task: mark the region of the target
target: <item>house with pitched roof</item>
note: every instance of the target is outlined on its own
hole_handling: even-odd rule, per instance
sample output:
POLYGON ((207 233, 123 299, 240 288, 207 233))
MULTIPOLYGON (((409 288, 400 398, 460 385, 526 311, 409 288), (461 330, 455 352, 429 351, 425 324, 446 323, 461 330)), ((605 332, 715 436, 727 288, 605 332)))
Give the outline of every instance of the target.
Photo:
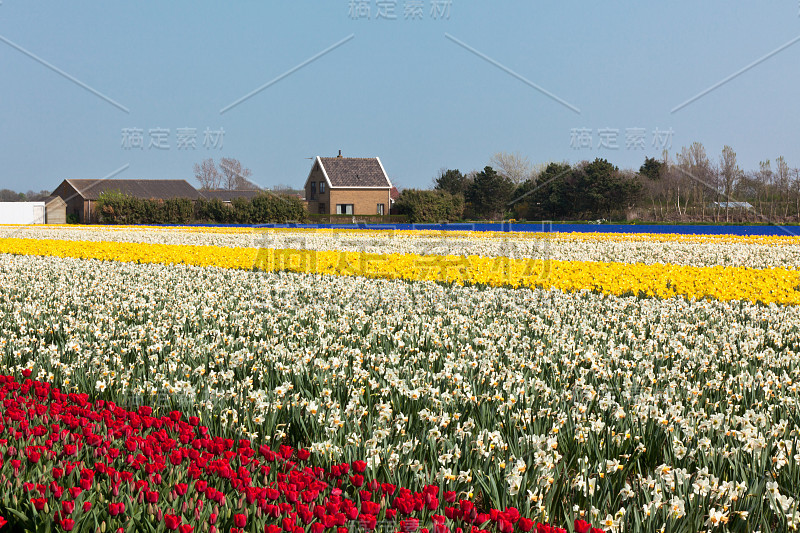
POLYGON ((196 201, 200 196, 197 190, 185 180, 116 179, 66 179, 54 191, 51 195, 60 197, 66 205, 66 214, 75 216, 80 223, 89 223, 96 220, 95 204, 101 193, 118 193, 142 199, 164 199, 184 198, 196 201))
POLYGON ((305 191, 309 214, 342 215, 389 215, 392 185, 381 162, 378 157, 366 158, 343 157, 340 150, 338 157, 316 157, 305 184, 305 191))

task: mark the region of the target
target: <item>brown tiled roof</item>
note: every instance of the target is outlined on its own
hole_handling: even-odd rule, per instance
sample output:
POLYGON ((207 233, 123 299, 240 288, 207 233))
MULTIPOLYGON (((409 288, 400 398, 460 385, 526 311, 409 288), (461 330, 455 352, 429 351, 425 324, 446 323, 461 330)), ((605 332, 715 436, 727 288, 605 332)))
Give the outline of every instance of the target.
POLYGON ((332 187, 381 187, 390 188, 391 184, 382 167, 378 158, 356 158, 334 157, 319 157, 321 162, 332 187))
POLYGON ((199 191, 202 196, 209 200, 217 198, 224 202, 229 202, 236 198, 240 198, 251 199, 259 195, 264 193, 264 191, 258 190, 236 190, 215 189, 211 190, 201 190, 199 191))
POLYGON ((185 180, 161 180, 139 179, 70 179, 66 180, 84 199, 97 200, 102 192, 116 192, 143 199, 158 199, 181 198, 198 199, 201 194, 185 180))
POLYGON ((390 191, 390 196, 391 200, 395 201, 400 198, 400 193, 396 186, 392 186, 391 190, 390 191))

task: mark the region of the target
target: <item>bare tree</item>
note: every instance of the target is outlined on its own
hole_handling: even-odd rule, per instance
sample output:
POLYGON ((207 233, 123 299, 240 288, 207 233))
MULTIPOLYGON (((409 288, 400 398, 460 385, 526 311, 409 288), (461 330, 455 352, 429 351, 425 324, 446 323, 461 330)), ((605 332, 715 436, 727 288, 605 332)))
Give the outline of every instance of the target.
POLYGON ((517 152, 513 153, 498 152, 490 159, 490 164, 497 172, 500 175, 511 180, 516 186, 533 177, 533 168, 528 158, 523 156, 517 152))
POLYGON ((195 177, 201 186, 201 190, 216 189, 220 187, 222 176, 218 170, 212 158, 204 160, 201 164, 195 164, 194 169, 195 177))
MULTIPOLYGON (((684 209, 684 216, 690 200, 695 204, 699 202, 704 209, 705 196, 707 189, 713 189, 717 187, 714 169, 706 153, 704 146, 700 142, 695 142, 689 147, 682 147, 681 151, 677 156, 677 165, 683 175, 682 185, 686 194, 684 209)), ((680 213, 680 187, 678 193, 678 209, 680 213)), ((719 195, 719 190, 714 191, 719 195)))
POLYGON ((243 167, 240 161, 234 158, 222 158, 220 164, 220 168, 223 178, 223 185, 225 189, 232 190, 236 189, 241 190, 257 189, 258 188, 247 179, 253 174, 251 170, 243 167))
POLYGON ((763 193, 766 202, 770 203, 770 192, 772 188, 774 179, 774 174, 772 170, 770 160, 768 160, 759 162, 759 170, 753 175, 758 188, 757 197, 760 211, 762 216, 764 215, 761 199, 763 193))
POLYGON ((790 190, 790 172, 789 167, 782 155, 776 159, 775 180, 781 202, 787 202, 787 206, 784 217, 788 214, 788 198, 790 190))
POLYGON ((725 145, 720 158, 719 169, 719 173, 721 181, 722 191, 726 200, 725 205, 725 216, 726 222, 729 222, 729 211, 731 200, 731 195, 741 174, 741 172, 737 164, 737 158, 736 154, 730 146, 725 145))

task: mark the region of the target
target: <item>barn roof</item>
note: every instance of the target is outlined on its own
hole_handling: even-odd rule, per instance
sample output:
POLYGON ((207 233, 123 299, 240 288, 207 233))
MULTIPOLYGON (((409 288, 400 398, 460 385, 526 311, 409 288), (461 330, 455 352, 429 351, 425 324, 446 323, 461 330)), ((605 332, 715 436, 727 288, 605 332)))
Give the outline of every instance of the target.
POLYGON ((185 180, 118 179, 68 179, 67 181, 82 198, 96 201, 103 192, 116 192, 138 198, 147 199, 155 198, 159 199, 182 198, 196 199, 200 197, 200 193, 185 180))
POLYGON ((391 188, 391 183, 381 163, 379 158, 321 157, 316 157, 331 188, 391 188))
POLYGON ((224 202, 229 202, 236 198, 252 199, 260 194, 264 194, 264 191, 258 190, 236 190, 214 189, 209 190, 199 190, 200 194, 207 199, 218 199, 224 202))

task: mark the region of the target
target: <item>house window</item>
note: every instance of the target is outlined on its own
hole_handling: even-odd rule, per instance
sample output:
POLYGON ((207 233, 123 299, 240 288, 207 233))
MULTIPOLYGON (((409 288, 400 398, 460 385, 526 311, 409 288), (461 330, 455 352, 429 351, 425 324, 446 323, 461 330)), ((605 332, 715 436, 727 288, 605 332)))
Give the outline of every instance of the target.
POLYGON ((310 195, 311 199, 315 199, 316 195, 316 182, 311 182, 311 193, 310 195))
POLYGON ((319 193, 322 194, 325 192, 325 182, 320 182, 319 185, 319 193))
POLYGON ((325 210, 326 204, 324 203, 319 203, 318 206, 318 210, 319 214, 326 214, 326 208, 325 210))
POLYGON ((377 214, 380 215, 384 215, 385 204, 381 203, 378 203, 377 206, 377 214))
POLYGON ((343 215, 352 215, 353 213, 353 204, 337 204, 336 214, 343 215))

